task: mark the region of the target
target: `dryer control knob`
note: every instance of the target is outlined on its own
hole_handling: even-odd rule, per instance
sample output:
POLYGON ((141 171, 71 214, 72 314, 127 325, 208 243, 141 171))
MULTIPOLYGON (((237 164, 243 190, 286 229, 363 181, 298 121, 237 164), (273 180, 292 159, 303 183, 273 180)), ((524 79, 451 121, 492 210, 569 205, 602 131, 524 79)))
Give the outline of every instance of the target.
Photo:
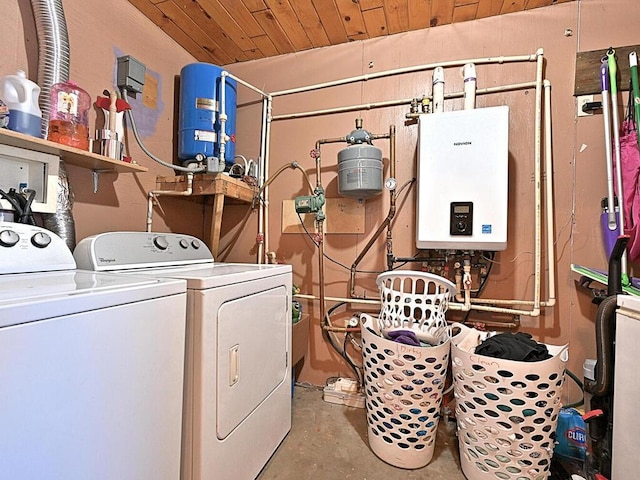
POLYGON ((189 243, 185 239, 181 239, 179 242, 180 247, 184 248, 182 249, 187 249, 189 247, 189 243))
POLYGON ((192 240, 191 244, 194 249, 199 249, 200 247, 201 246, 199 241, 197 240, 192 240))
POLYGON ((42 232, 38 232, 31 237, 31 242, 35 247, 40 248, 44 248, 48 246, 51 242, 51 236, 46 233, 42 232))
POLYGON ((17 244, 20 238, 18 234, 12 230, 4 230, 0 232, 0 245, 4 247, 11 247, 17 244))
POLYGON ((166 238, 165 236, 158 236, 153 239, 153 243, 157 248, 161 250, 165 250, 169 247, 169 243, 166 238))

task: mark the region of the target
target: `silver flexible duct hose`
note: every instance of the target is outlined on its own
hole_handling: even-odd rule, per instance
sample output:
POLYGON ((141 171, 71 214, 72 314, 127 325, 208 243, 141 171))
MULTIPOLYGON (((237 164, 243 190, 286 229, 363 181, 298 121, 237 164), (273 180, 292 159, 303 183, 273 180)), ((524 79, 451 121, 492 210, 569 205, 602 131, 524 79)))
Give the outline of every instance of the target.
MULTIPOLYGON (((41 91, 39 102, 42 113, 42 125, 41 130, 43 139, 47 137, 51 102, 51 87, 56 83, 68 81, 70 66, 70 51, 66 21, 61 0, 31 0, 39 44, 38 81, 41 91)), ((73 196, 68 181, 64 161, 60 160, 60 166, 58 180, 58 192, 56 210, 56 214, 43 214, 44 227, 57 234, 64 240, 72 252, 76 246, 75 225, 72 213, 73 196)))
POLYGON ((40 107, 42 111, 42 137, 47 138, 51 98, 50 100, 51 87, 56 83, 68 81, 70 68, 70 51, 67 28, 62 4, 62 0, 31 0, 32 8, 34 15, 39 47, 38 76, 38 84, 42 90, 39 99, 40 107))
POLYGON ((43 227, 55 233, 63 239, 72 252, 75 248, 76 244, 75 231, 75 224, 72 213, 73 199, 73 195, 69 186, 65 164, 62 160, 59 167, 57 201, 55 214, 43 214, 43 227))

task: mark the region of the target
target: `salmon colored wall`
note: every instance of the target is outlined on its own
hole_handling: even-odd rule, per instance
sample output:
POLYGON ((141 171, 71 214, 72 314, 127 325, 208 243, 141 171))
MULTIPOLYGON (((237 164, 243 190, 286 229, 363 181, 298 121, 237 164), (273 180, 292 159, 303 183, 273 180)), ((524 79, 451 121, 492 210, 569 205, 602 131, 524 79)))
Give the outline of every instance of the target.
MULTIPOLYGON (((157 120, 153 126, 156 132, 143 138, 148 149, 162 159, 171 163, 174 149, 174 79, 184 64, 194 62, 194 58, 145 17, 128 2, 121 0, 63 0, 63 4, 68 30, 71 56, 70 78, 89 93, 93 101, 106 89, 115 89, 116 55, 131 55, 144 63, 151 74, 159 79, 158 96, 152 99, 164 108, 157 108, 157 120)), ((154 188, 156 175, 171 176, 173 171, 154 162, 141 152, 134 139, 132 133, 128 132, 128 143, 133 159, 150 170, 146 173, 124 174, 105 173, 100 175, 98 194, 93 193, 91 170, 67 165, 69 180, 75 199, 73 209, 77 240, 98 232, 117 230, 144 230, 146 219, 146 192, 154 188)), ((20 0, 16 2, 4 2, 2 13, 9 19, 5 27, 5 39, 0 46, 0 75, 14 73, 18 69, 25 70, 31 80, 38 81, 38 43, 30 0, 20 0)), ((203 208, 201 204, 189 200, 161 198, 161 208, 155 208, 153 229, 159 231, 178 231, 203 236, 203 208)), ((94 131, 96 119, 101 117, 95 110, 90 113, 90 132, 94 131)))
MULTIPOLYGON (((606 193, 601 116, 576 118, 573 93, 576 52, 638 43, 637 27, 630 12, 640 10, 634 0, 595 1, 585 0, 509 15, 446 26, 229 66, 229 70, 243 79, 270 92, 396 68, 452 60, 533 53, 539 48, 545 49, 545 76, 552 84, 552 107, 557 275, 557 306, 544 309, 540 318, 520 317, 524 330, 549 343, 570 343, 570 368, 581 377, 583 358, 595 356, 594 323, 595 308, 588 293, 576 287, 576 276, 570 272, 570 263, 606 267, 598 223, 600 198, 606 193)), ((509 249, 499 254, 484 296, 490 298, 533 299, 533 122, 534 94, 533 90, 478 97, 478 107, 505 104, 511 107, 510 134, 510 162, 509 249)), ((405 107, 395 107, 276 122, 272 124, 270 172, 295 159, 302 164, 315 182, 315 168, 309 153, 318 139, 343 136, 353 129, 355 117, 362 116, 366 130, 384 134, 392 123, 397 127, 398 184, 402 185, 416 174, 417 126, 404 124, 405 107)), ((362 82, 274 99, 274 115, 278 114, 422 96, 430 93, 431 71, 362 82)), ((282 200, 309 193, 300 173, 290 168, 271 184, 270 200, 269 250, 275 251, 278 261, 293 264, 295 282, 306 293, 318 294, 318 253, 309 239, 301 235, 281 234, 280 213, 282 200)), ((298 379, 322 385, 329 376, 353 374, 339 356, 332 351, 320 334, 317 303, 304 305, 314 321, 310 344, 311 348, 298 379)), ((387 192, 366 202, 366 233, 361 235, 325 235, 326 254, 349 267, 388 213, 387 192)), ((393 247, 395 256, 410 256, 415 253, 415 190, 402 199, 393 226, 393 247)), ((525 64, 478 67, 478 88, 535 80, 534 64, 525 64)), ((239 108, 238 151, 256 157, 260 108, 252 104, 239 108)), ((322 181, 329 197, 336 196, 336 152, 345 145, 323 145, 322 181)), ((246 261, 255 250, 255 213, 240 238, 235 240, 226 259, 246 261)), ((348 271, 326 261, 326 295, 347 296, 348 271)), ((359 266, 361 270, 379 271, 385 268, 385 246, 381 238, 359 266)), ((359 275, 356 293, 376 298, 375 274, 359 275)), ((462 90, 462 80, 457 69, 447 69, 447 92, 462 90)), ((230 213, 225 220, 229 240, 244 212, 240 206, 235 218, 230 213)), ((446 101, 446 110, 461 109, 461 99, 446 101)), ((248 102, 253 98, 246 90, 239 103, 248 102)), ((377 143, 388 159, 388 143, 377 143)), ((473 315, 470 319, 491 320, 489 315, 473 315)), ((543 301, 548 294, 543 284, 543 301)))
MULTIPOLYGON (((593 318, 596 312, 588 294, 578 288, 568 266, 572 263, 604 267, 605 261, 598 224, 600 198, 606 193, 601 116, 576 118, 573 89, 576 52, 640 43, 636 22, 640 8, 635 0, 585 0, 517 13, 229 66, 231 72, 268 92, 400 67, 451 60, 533 53, 542 46, 546 58, 545 77, 552 82, 552 106, 557 274, 557 306, 544 309, 540 318, 521 318, 524 329, 551 343, 571 342, 570 368, 580 376, 583 359, 595 355, 593 318)), ((174 146, 174 77, 192 58, 125 0, 64 0, 72 51, 71 78, 95 97, 114 82, 115 49, 139 59, 160 79, 159 97, 164 106, 153 135, 145 139, 148 147, 161 158, 171 159, 174 146)), ((485 293, 486 297, 528 299, 533 296, 532 259, 533 90, 478 97, 478 106, 508 104, 511 108, 509 249, 499 254, 485 293)), ((315 181, 314 164, 309 154, 317 139, 342 136, 353 130, 355 117, 362 116, 366 130, 385 134, 393 123, 397 128, 398 181, 401 185, 415 176, 417 126, 404 124, 405 106, 272 123, 270 173, 296 159, 315 181)), ((78 239, 103 230, 144 230, 147 191, 155 187, 155 175, 172 175, 171 170, 151 162, 131 140, 132 156, 151 171, 141 174, 102 175, 98 194, 92 194, 90 170, 69 166, 69 175, 75 198, 74 213, 78 239)), ((431 71, 365 82, 275 99, 274 114, 413 97, 431 93, 431 71)), ((275 251, 278 261, 293 264, 294 281, 306 293, 318 294, 318 252, 304 235, 280 234, 281 201, 309 193, 300 171, 288 169, 272 183, 270 194, 269 250, 275 251)), ((29 0, 20 0, 4 9, 6 31, 1 52, 0 75, 24 68, 31 79, 37 79, 37 44, 29 0)), ((224 211, 222 247, 228 246, 219 260, 255 262, 257 214, 243 205, 228 205, 224 211)), ((350 370, 320 336, 317 303, 303 305, 313 320, 310 349, 298 379, 322 386, 330 376, 351 375, 350 370)), ((360 235, 326 235, 326 254, 349 267, 388 212, 387 192, 365 202, 366 232, 360 235)), ((162 210, 155 209, 154 230, 191 233, 200 236, 203 232, 203 208, 199 202, 161 197, 162 210)), ((260 106, 246 104, 255 98, 241 87, 238 117, 238 152, 254 159, 258 154, 260 106)), ((403 194, 393 226, 395 256, 409 256, 415 253, 415 188, 403 194)), ((534 80, 534 63, 478 68, 478 88, 534 80)), ((337 197, 335 156, 341 145, 323 145, 322 181, 329 197, 337 197)), ((325 262, 327 295, 343 297, 347 294, 348 271, 330 261, 325 262)), ((384 242, 380 239, 358 267, 362 270, 379 271, 385 267, 384 242)), ((375 274, 359 274, 356 293, 376 298, 375 274)), ((463 83, 456 68, 447 72, 447 91, 459 91, 463 83)), ((447 110, 461 108, 459 99, 446 102, 447 110)), ((386 159, 389 155, 388 142, 377 142, 386 159)))

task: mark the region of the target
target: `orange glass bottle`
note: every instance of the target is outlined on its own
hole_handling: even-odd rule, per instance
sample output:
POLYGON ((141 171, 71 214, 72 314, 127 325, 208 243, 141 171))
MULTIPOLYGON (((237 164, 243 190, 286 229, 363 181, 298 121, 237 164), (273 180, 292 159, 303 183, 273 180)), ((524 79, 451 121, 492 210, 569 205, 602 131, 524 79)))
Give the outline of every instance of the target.
POLYGON ((91 101, 89 94, 71 81, 63 83, 55 83, 51 89, 51 102, 49 119, 48 140, 89 151, 88 118, 91 101))

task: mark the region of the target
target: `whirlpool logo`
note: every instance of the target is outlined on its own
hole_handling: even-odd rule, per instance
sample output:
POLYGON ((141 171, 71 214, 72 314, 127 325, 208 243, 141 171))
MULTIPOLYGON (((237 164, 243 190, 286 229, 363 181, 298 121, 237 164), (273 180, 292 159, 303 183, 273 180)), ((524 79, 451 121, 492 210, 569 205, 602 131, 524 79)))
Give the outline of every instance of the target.
POLYGON ((453 145, 454 146, 461 146, 472 145, 472 142, 470 141, 462 141, 458 142, 454 142, 453 145))
POLYGON ((99 261, 102 263, 112 263, 116 262, 116 260, 115 258, 111 258, 99 257, 99 261))

